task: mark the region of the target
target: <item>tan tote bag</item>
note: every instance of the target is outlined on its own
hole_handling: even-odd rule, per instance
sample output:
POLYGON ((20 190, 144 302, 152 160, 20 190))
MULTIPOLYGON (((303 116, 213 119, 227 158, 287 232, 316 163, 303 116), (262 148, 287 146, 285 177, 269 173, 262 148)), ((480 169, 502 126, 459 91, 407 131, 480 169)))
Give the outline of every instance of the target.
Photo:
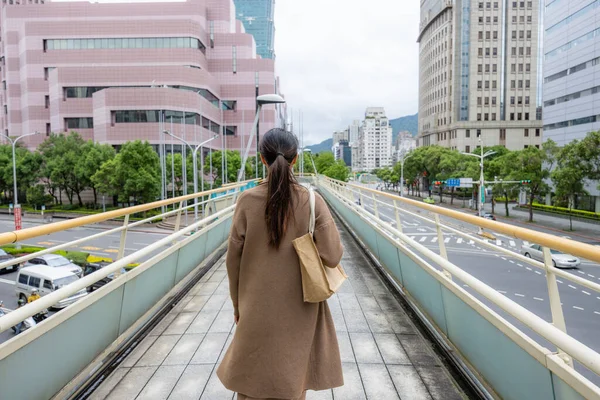
POLYGON ((293 245, 299 257, 301 271, 304 301, 310 303, 318 303, 326 300, 336 292, 347 278, 347 277, 340 264, 334 268, 324 266, 315 244, 313 236, 315 225, 315 195, 313 189, 309 188, 309 195, 310 214, 309 223, 309 232, 301 237, 294 240, 293 245))

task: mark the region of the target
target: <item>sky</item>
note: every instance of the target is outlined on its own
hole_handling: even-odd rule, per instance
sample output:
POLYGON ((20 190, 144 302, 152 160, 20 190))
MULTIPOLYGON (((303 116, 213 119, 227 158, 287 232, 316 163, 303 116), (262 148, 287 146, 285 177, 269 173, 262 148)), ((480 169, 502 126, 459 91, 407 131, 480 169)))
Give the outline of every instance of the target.
POLYGON ((355 119, 362 120, 367 106, 384 107, 389 119, 414 114, 418 111, 418 48, 419 0, 277 0, 275 6, 275 37, 276 69, 281 79, 281 89, 294 116, 294 127, 298 126, 298 112, 302 110, 304 125, 304 140, 306 145, 318 143, 332 136, 333 131, 344 129, 355 119))

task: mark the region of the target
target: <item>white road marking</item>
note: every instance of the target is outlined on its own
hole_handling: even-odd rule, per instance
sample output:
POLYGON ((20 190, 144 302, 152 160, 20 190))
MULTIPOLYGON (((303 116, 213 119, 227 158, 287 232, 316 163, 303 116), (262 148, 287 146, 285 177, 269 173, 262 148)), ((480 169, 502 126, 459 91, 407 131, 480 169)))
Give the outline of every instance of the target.
POLYGON ((578 289, 576 287, 572 285, 568 285, 569 287, 573 289, 578 289))
POLYGON ((512 260, 507 260, 511 263, 514 264, 516 263, 512 260))
POLYGON ((450 238, 445 238, 444 243, 449 243, 450 242, 450 238))
POLYGON ((499 290, 497 291, 502 294, 506 294, 508 292, 499 290))
POLYGON ((46 240, 46 241, 54 243, 67 243, 64 241, 50 240, 46 240))
POLYGON ((589 277, 594 278, 596 277, 594 275, 588 274, 589 277))
POLYGON ((579 310, 583 311, 584 309, 584 308, 576 306, 573 306, 573 308, 579 310))
POLYGON ((590 295, 592 295, 590 293, 582 290, 582 294, 583 293, 589 296, 590 295))
POLYGON ((594 314, 600 315, 600 312, 594 311, 594 314))
POLYGON ((503 261, 504 259, 506 262, 507 258, 503 257, 501 257, 503 261))
POLYGON ((431 241, 433 243, 437 242, 438 239, 437 236, 435 237, 433 237, 431 241))
POLYGON ((463 284, 463 287, 468 287, 468 285, 467 284, 463 284))
POLYGON ((499 246, 501 246, 502 242, 500 239, 497 239, 496 241, 496 245, 499 246))
POLYGON ((525 246, 529 246, 531 244, 527 241, 523 241, 523 245, 525 246))
POLYGON ((11 285, 15 285, 15 281, 11 281, 6 279, 1 279, 0 277, 0 283, 10 284, 11 285))
POLYGON ((463 240, 462 238, 458 238, 457 241, 458 244, 460 244, 464 241, 463 240))
POLYGON ((482 249, 483 252, 488 252, 488 250, 486 249, 482 249))
POLYGON ((469 240, 469 244, 472 245, 474 245, 475 242, 473 240, 469 240))
POLYGON ((515 296, 521 297, 525 297, 525 295, 517 293, 515 293, 515 296))
POLYGON ((515 241, 511 240, 510 239, 509 243, 511 247, 516 247, 516 245, 515 241))
POLYGON ((493 255, 499 258, 500 256, 497 254, 495 254, 493 255))
POLYGON ((413 236, 408 237, 412 240, 416 240, 414 239, 417 237, 413 236))
POLYGON ((541 275, 543 274, 539 271, 535 271, 536 274, 541 275))
POLYGON ((557 278, 557 282, 563 284, 561 283, 565 283, 564 282, 558 279, 557 278))
POLYGON ((520 267, 523 267, 523 265, 519 263, 516 264, 520 267))
POLYGON ((526 267, 527 270, 531 271, 533 270, 529 267, 526 267))
POLYGON ((585 275, 585 272, 581 271, 579 271, 577 272, 583 275, 585 275))
POLYGON ((540 301, 544 301, 544 299, 536 297, 534 297, 534 300, 540 301))
POLYGON ((420 238, 422 239, 419 240, 419 242, 424 242, 426 239, 426 237, 424 236, 420 238))
POLYGON ((140 243, 134 242, 133 244, 135 245, 148 246, 151 244, 145 243, 140 243))

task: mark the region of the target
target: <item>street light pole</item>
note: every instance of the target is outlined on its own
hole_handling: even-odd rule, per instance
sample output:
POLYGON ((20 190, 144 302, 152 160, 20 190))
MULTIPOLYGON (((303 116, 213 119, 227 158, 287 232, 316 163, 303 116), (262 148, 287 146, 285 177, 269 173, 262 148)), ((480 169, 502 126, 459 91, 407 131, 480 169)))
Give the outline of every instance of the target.
POLYGON ((484 154, 483 149, 483 145, 480 137, 479 140, 481 151, 481 156, 473 153, 461 153, 464 155, 472 156, 476 157, 480 159, 480 180, 479 187, 480 185, 479 196, 480 196, 479 201, 479 216, 483 218, 484 212, 483 204, 484 196, 484 159, 489 156, 497 153, 494 151, 489 151, 484 154))
POLYGON ((15 230, 21 229, 20 224, 17 224, 17 214, 16 210, 18 205, 18 192, 16 172, 16 145, 19 140, 25 137, 36 135, 40 133, 36 131, 28 134, 22 135, 13 140, 13 139, 6 135, 0 133, 0 135, 4 137, 10 141, 12 145, 12 151, 13 173, 13 188, 14 194, 15 226, 15 230))
MULTIPOLYGON (((206 144, 211 141, 215 139, 220 135, 216 134, 211 138, 201 143, 194 147, 188 142, 180 137, 177 136, 168 131, 164 131, 164 133, 180 141, 189 147, 192 152, 193 166, 194 177, 193 182, 195 195, 198 193, 198 177, 197 156, 197 152, 206 144)), ((198 208, 197 197, 194 201, 194 217, 195 223, 198 219, 198 208)), ((201 167, 202 187, 202 191, 204 186, 203 177, 203 164, 201 167)))
MULTIPOLYGON (((263 105, 270 104, 278 104, 285 103, 285 100, 281 96, 274 94, 270 94, 266 95, 262 95, 257 97, 257 109, 252 129, 242 160, 241 167, 238 173, 237 182, 242 181, 245 177, 245 167, 249 153, 250 149, 252 146, 252 140, 257 131, 257 128, 261 110, 263 105)), ((257 151, 256 157, 257 169, 259 156, 257 151)))

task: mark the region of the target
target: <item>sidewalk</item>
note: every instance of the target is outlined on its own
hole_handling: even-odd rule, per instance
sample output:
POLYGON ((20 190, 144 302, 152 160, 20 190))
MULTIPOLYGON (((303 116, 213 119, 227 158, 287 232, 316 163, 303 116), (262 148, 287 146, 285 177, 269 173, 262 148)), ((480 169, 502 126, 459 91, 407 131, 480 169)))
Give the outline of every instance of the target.
MULTIPOLYGON (((534 223, 529 223, 529 210, 524 210, 516 209, 514 203, 509 203, 509 210, 510 218, 505 216, 505 204, 497 201, 494 214, 498 221, 530 229, 544 229, 552 231, 561 236, 568 236, 572 238, 579 239, 589 242, 600 244, 600 225, 577 220, 573 220, 573 231, 569 231, 569 220, 564 218, 559 218, 534 212, 533 215, 534 223)), ((454 198, 454 204, 450 206, 450 196, 444 195, 443 199, 445 203, 439 203, 439 195, 433 193, 433 197, 436 201, 435 205, 455 209, 470 214, 475 214, 477 211, 468 207, 468 201, 466 202, 467 207, 462 208, 463 200, 454 198)), ((408 195, 405 197, 419 201, 428 196, 427 192, 421 194, 422 198, 408 195)), ((492 209, 491 204, 487 203, 483 205, 485 211, 491 213, 492 209)), ((391 193, 398 194, 397 192, 387 191, 391 193)))

